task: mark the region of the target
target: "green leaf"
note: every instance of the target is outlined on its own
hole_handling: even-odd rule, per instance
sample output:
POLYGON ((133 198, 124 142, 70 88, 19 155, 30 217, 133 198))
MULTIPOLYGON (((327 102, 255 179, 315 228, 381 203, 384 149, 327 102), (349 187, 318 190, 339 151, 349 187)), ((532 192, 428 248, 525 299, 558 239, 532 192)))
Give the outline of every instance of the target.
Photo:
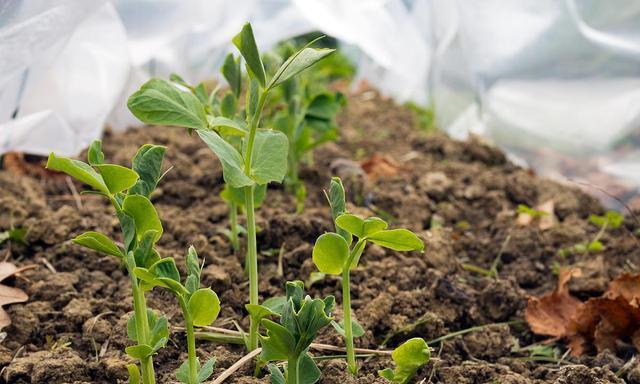
POLYGON ((282 182, 287 172, 287 164, 288 142, 286 135, 281 132, 272 130, 258 130, 255 137, 251 168, 251 175, 258 185, 266 184, 270 182, 282 182))
POLYGON ((368 240, 374 243, 387 248, 398 251, 407 251, 418 250, 422 251, 424 248, 424 244, 422 240, 417 237, 414 233, 406 229, 393 229, 391 230, 384 230, 373 234, 368 237, 368 240))
POLYGON ((597 240, 596 240, 589 242, 587 249, 591 252, 597 252, 602 251, 604 250, 604 246, 601 241, 597 240))
POLYGON ((251 304, 246 304, 245 307, 251 318, 255 322, 259 323, 264 318, 268 316, 279 316, 279 313, 278 313, 263 305, 251 304))
POLYGON ((48 169, 63 172, 83 183, 89 185, 95 189, 107 195, 110 193, 101 175, 94 170, 91 166, 83 162, 63 157, 57 157, 52 152, 49 156, 46 167, 48 169))
POLYGON ((141 239, 138 243, 138 245, 134 251, 134 257, 136 266, 140 267, 149 268, 160 259, 159 255, 153 248, 154 243, 157 238, 157 231, 153 230, 149 230, 143 234, 141 239))
POLYGON ((95 165, 95 167, 101 175, 111 195, 114 195, 119 192, 121 192, 130 188, 138 181, 139 177, 137 173, 130 169, 119 165, 111 164, 102 164, 98 165, 95 165))
POLYGON ((380 370, 378 372, 379 376, 393 383, 394 381, 394 373, 393 369, 389 368, 384 368, 386 369, 380 370))
POLYGON ((132 346, 125 348, 125 353, 133 358, 140 360, 152 355, 154 351, 152 347, 148 345, 144 344, 140 344, 138 345, 132 346))
MULTIPOLYGON (((356 320, 352 318, 351 320, 352 322, 352 333, 353 337, 360 337, 364 335, 365 334, 365 330, 364 329, 356 320)), ((341 320, 339 323, 334 321, 331 322, 331 324, 338 333, 343 337, 345 337, 345 333, 344 320, 341 320)))
MULTIPOLYGON (((135 313, 132 313, 127 322, 127 336, 133 341, 138 342, 137 335, 136 322, 136 318, 135 313)), ((152 328, 156 325, 158 320, 155 312, 151 309, 147 308, 147 320, 150 327, 152 328)), ((168 335, 168 329, 167 331, 167 337, 168 335)))
POLYGON ((145 144, 139 148, 132 161, 132 168, 140 177, 136 184, 129 190, 129 194, 139 194, 148 197, 156 187, 162 175, 162 165, 166 149, 166 147, 148 144, 145 144))
POLYGON ((213 373, 213 369, 216 361, 215 357, 210 359, 205 362, 205 364, 199 369, 197 377, 198 383, 201 383, 208 379, 213 373))
POLYGON ((246 23, 243 27, 240 33, 237 34, 232 40, 233 44, 237 47, 246 62, 248 69, 251 73, 259 82, 264 89, 266 82, 266 76, 263 64, 261 59, 250 23, 246 23))
MULTIPOLYGON (((167 342, 169 336, 168 323, 166 316, 162 316, 156 319, 154 315, 153 321, 150 319, 149 323, 151 339, 151 343, 155 345, 159 344, 162 341, 167 342)), ((152 311, 149 308, 148 311, 152 311)))
POLYGON ((234 120, 230 118, 220 116, 214 117, 209 116, 208 119, 210 127, 215 128, 219 128, 220 133, 223 135, 232 135, 244 137, 249 132, 244 121, 234 120))
POLYGON ((335 51, 334 49, 318 49, 310 48, 307 46, 288 58, 277 71, 276 73, 269 83, 267 88, 271 89, 281 84, 287 80, 308 68, 329 55, 335 51))
POLYGON ((283 374, 277 366, 278 365, 272 364, 268 364, 268 369, 271 375, 270 382, 270 384, 286 384, 286 380, 283 374))
POLYGON ((237 105, 237 97, 230 92, 225 94, 220 103, 220 112, 223 117, 232 118, 235 114, 236 109, 237 105))
POLYGON ((274 313, 278 315, 282 315, 284 307, 285 306, 287 302, 287 298, 284 296, 275 296, 277 297, 272 297, 265 300, 262 304, 262 306, 268 309, 274 313))
POLYGON ((128 107, 135 116, 142 121, 149 124, 159 124, 177 126, 198 129, 207 127, 207 121, 204 107, 197 97, 191 93, 180 90, 170 83, 166 81, 158 79, 151 79, 142 86, 139 90, 129 97, 128 102, 128 107))
POLYGON ((226 183, 235 188, 239 188, 253 185, 255 182, 244 173, 243 165, 243 160, 240 154, 234 147, 219 136, 216 132, 208 131, 198 130, 198 134, 208 147, 213 151, 222 163, 223 171, 223 176, 226 183))
POLYGON ((176 377, 179 382, 186 384, 191 384, 190 382, 189 361, 185 360, 179 367, 176 371, 176 377))
POLYGON ((221 72, 228 83, 233 93, 237 97, 239 97, 241 92, 241 86, 242 76, 240 64, 240 59, 235 59, 233 54, 229 53, 226 57, 223 65, 221 69, 221 72))
POLYGON ((174 260, 175 259, 167 257, 160 260, 153 264, 149 269, 150 273, 157 278, 167 278, 179 283, 180 281, 180 275, 174 260))
POLYGON ((619 228, 622 224, 624 220, 624 216, 619 213, 615 211, 607 211, 605 215, 602 216, 598 215, 590 215, 588 219, 591 223, 599 227, 603 227, 606 225, 610 228, 615 229, 619 228))
POLYGON ((98 165, 104 163, 104 154, 102 151, 102 142, 99 140, 94 140, 89 146, 87 155, 88 159, 88 163, 91 165, 98 165))
POLYGON ((267 336, 258 335, 261 341, 262 350, 261 355, 261 360, 266 361, 272 361, 287 360, 292 353, 293 353, 296 346, 296 340, 286 328, 268 319, 263 319, 261 322, 262 326, 267 330, 267 336))
POLYGON ((123 211, 133 219, 138 240, 141 240, 142 236, 148 231, 156 231, 154 243, 158 241, 161 237, 163 232, 163 228, 157 213, 153 205, 147 197, 140 195, 128 195, 124 200, 123 207, 123 211))
POLYGON ((430 350, 425 341, 421 338, 412 338, 395 349, 392 353, 392 358, 397 366, 391 375, 389 370, 379 371, 379 375, 389 380, 395 384, 405 384, 411 379, 417 370, 429 361, 430 357, 430 350))
POLYGON ((300 357, 298 363, 299 380, 299 384, 315 384, 319 380, 321 376, 321 372, 311 357, 308 353, 303 353, 300 357))
POLYGON ((349 249, 347 243, 343 237, 335 233, 325 233, 317 239, 312 252, 312 258, 314 263, 320 272, 328 274, 338 274, 342 273, 345 264, 349 257, 349 249))
POLYGON ((125 246, 127 253, 132 250, 135 245, 136 241, 136 232, 134 219, 123 211, 117 210, 115 215, 117 216, 121 226, 123 234, 125 246))
MULTIPOLYGON (((328 196, 329 202, 331 208, 332 218, 335 223, 336 218, 346 212, 346 202, 345 191, 342 183, 340 177, 332 177, 328 196)), ((352 235, 347 231, 336 226, 336 232, 345 239, 348 245, 351 245, 352 241, 352 235)))
POLYGON ((196 326, 209 326, 217 317, 220 310, 220 302, 216 293, 209 288, 202 288, 193 293, 190 298, 188 304, 188 310, 192 317, 193 323, 196 326))
POLYGON ((140 372, 138 366, 135 364, 129 364, 128 363, 127 368, 129 375, 129 384, 140 384, 141 380, 141 377, 140 372))
POLYGON ((321 93, 314 96, 307 108, 305 118, 312 117, 318 119, 329 120, 333 119, 340 108, 340 104, 335 101, 335 97, 329 93, 321 93))
MULTIPOLYGON (((245 188, 233 188, 226 184, 220 196, 226 201, 231 202, 243 207, 245 204, 245 188)), ((255 207, 259 207, 262 203, 266 195, 267 184, 254 186, 254 203, 255 207)))
POLYGON ((193 287, 196 289, 188 289, 191 293, 195 292, 199 288, 200 284, 201 267, 196 250, 193 246, 190 246, 187 253, 186 260, 187 272, 188 278, 193 278, 193 287))
POLYGON ((97 232, 90 231, 82 234, 76 237, 72 240, 74 243, 106 254, 115 256, 124 259, 124 254, 122 250, 109 238, 105 235, 101 233, 97 232))
POLYGON ((382 219, 375 217, 367 218, 366 220, 352 214, 342 214, 335 219, 336 226, 347 231, 360 239, 364 239, 370 237, 370 236, 387 228, 387 223, 382 219))

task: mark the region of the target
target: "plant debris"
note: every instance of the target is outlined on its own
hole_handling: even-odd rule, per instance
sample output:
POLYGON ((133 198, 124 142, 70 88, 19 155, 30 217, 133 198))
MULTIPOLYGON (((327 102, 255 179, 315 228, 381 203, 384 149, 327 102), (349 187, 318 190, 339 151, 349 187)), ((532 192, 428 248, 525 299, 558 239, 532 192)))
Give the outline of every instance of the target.
MULTIPOLYGON (((28 295, 22 290, 18 288, 12 287, 2 284, 0 284, 0 330, 11 324, 11 319, 8 314, 3 308, 6 305, 15 303, 26 302, 28 299, 28 295)), ((25 270, 35 268, 35 265, 30 265, 19 268, 13 264, 8 262, 0 262, 0 282, 25 270)))

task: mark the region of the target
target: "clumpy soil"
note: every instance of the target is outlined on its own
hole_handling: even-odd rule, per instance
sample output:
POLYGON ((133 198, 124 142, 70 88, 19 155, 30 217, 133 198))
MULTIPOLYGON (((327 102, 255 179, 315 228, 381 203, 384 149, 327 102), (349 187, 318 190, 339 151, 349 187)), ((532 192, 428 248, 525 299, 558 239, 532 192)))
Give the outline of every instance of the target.
MULTIPOLYGON (((633 233, 639 226, 630 217, 621 228, 607 231, 602 238, 605 251, 559 257, 557 250, 590 240, 599 230, 587 221, 588 214, 602 214, 605 210, 595 199, 576 189, 541 178, 510 163, 502 152, 476 139, 460 142, 438 133, 428 135, 414 128, 412 113, 369 90, 353 95, 340 118, 342 141, 324 145, 315 151, 312 163, 300 171, 308 192, 305 210, 300 214, 295 213, 295 200, 278 185, 270 186, 268 198, 258 212, 261 298, 282 294, 285 280, 307 279, 315 269, 310 256, 317 236, 333 228, 323 192, 333 174, 341 176, 349 193, 350 211, 363 215, 376 215, 416 231, 426 244, 426 253, 399 253, 370 245, 352 279, 353 309, 367 333, 357 340, 358 347, 391 349, 412 336, 430 340, 474 326, 494 324, 432 345, 434 359, 417 373, 414 382, 463 384, 514 383, 640 383, 640 366, 633 361, 631 348, 578 358, 563 356, 564 346, 555 362, 528 358, 530 353, 518 349, 545 340, 532 334, 522 320, 527 297, 550 291, 555 286, 557 265, 581 266, 584 274, 570 283, 571 292, 582 299, 603 293, 609 280, 625 272, 634 272, 640 263, 640 249, 633 233), (536 205, 553 199, 557 223, 544 231, 536 224, 516 227, 517 204, 536 205), (470 266, 489 268, 500 252, 499 274, 493 278, 470 270, 470 266), (359 163, 377 155, 368 165, 387 176, 374 180, 364 174, 359 163), (282 250, 283 275, 278 274, 278 253, 282 250)), ((87 230, 97 230, 119 238, 118 224, 110 206, 100 196, 75 194, 63 175, 54 178, 0 171, 0 231, 14 227, 27 228, 27 246, 10 242, 0 245, 0 255, 19 265, 34 264, 38 267, 4 283, 22 288, 31 296, 28 302, 7 307, 14 324, 3 330, 0 352, 1 383, 113 383, 126 381, 126 321, 132 310, 129 279, 117 260, 70 244, 69 239, 87 230)), ((118 134, 106 133, 104 148, 107 160, 127 165, 139 145, 147 142, 168 146, 166 165, 173 167, 152 197, 166 228, 158 247, 162 255, 175 257, 182 268, 185 250, 192 243, 206 262, 202 282, 213 287, 222 300, 222 310, 215 326, 233 329, 234 321, 246 328, 248 322, 243 307, 249 292, 242 266, 243 251, 234 254, 222 232, 228 225, 226 204, 218 197, 223 185, 221 166, 212 153, 196 138, 177 128, 145 127, 118 134)), ((322 384, 383 383, 375 371, 391 364, 387 356, 360 360, 360 378, 349 377, 342 359, 322 360, 322 384)), ((186 357, 184 334, 173 328, 170 343, 155 358, 159 383, 175 383, 173 372, 186 357)), ((199 342, 200 360, 216 356, 215 377, 244 355, 242 347, 199 342)), ((165 312, 172 326, 181 326, 180 310, 172 295, 154 290, 149 296, 149 306, 165 312)), ((339 279, 330 277, 314 282, 307 290, 312 297, 333 294, 341 302, 339 279)), ((226 381, 232 383, 268 383, 268 374, 254 379, 249 364, 226 381)), ((342 346, 342 341, 330 326, 320 335, 319 342, 342 346)))

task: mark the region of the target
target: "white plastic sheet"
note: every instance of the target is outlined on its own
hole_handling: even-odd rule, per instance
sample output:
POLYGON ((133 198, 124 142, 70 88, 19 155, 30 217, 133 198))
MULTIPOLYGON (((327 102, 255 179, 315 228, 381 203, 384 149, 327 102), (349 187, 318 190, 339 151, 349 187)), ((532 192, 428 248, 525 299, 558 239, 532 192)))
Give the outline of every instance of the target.
POLYGON ((459 138, 472 132, 489 138, 526 162, 552 175, 580 176, 590 172, 629 181, 628 186, 640 186, 640 157, 635 144, 620 146, 637 132, 640 115, 640 3, 632 0, 520 0, 516 1, 486 0, 481 2, 465 0, 143 0, 0 0, 0 153, 13 149, 42 155, 52 151, 73 155, 99 136, 106 123, 118 130, 137 123, 126 109, 126 96, 151 76, 166 77, 174 71, 193 82, 217 75, 218 66, 231 47, 228 41, 246 20, 251 20, 263 50, 282 39, 317 29, 338 38, 357 63, 358 75, 401 102, 409 100, 433 107, 439 126, 459 138), (562 168, 568 158, 579 165, 562 168))

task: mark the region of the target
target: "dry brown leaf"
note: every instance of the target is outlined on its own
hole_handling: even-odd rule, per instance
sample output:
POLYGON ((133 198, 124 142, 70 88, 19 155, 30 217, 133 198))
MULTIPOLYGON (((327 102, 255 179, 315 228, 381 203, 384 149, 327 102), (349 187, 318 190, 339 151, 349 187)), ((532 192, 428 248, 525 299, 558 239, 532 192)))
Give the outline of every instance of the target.
POLYGON ((392 159, 384 155, 378 154, 376 153, 368 159, 361 162, 360 165, 369 179, 373 181, 394 176, 398 173, 400 166, 392 159))
POLYGON ((558 278, 558 285, 552 293, 541 297, 529 297, 528 304, 525 313, 525 319, 534 333, 544 335, 556 337, 563 337, 567 335, 567 327, 578 309, 582 305, 581 301, 569 294, 568 283, 572 277, 577 276, 581 273, 579 269, 561 269, 558 278))
MULTIPOLYGON (((28 295, 20 289, 0 284, 0 330, 11 324, 11 320, 9 316, 3 308, 6 305, 28 301, 28 295)), ((31 269, 37 267, 34 265, 30 265, 18 268, 14 264, 7 262, 0 262, 0 282, 7 278, 28 269, 31 269)))
POLYGON ((623 297, 630 305, 636 308, 640 308, 640 274, 637 275, 625 274, 611 281, 605 295, 606 297, 611 298, 623 297))

